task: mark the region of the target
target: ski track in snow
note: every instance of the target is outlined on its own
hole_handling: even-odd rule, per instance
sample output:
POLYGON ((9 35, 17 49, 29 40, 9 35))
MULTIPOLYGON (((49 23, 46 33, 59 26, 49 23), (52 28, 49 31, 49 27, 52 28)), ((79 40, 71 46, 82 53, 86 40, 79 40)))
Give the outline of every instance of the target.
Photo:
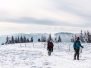
POLYGON ((82 51, 82 53, 80 53, 80 60, 73 60, 74 51, 73 48, 73 43, 54 43, 54 51, 53 51, 51 56, 48 56, 47 53, 46 47, 46 43, 22 43, 22 44, 2 45, 0 47, 0 68, 91 68, 91 54, 90 56, 91 52, 91 44, 86 44, 88 43, 81 44, 85 47, 84 48, 82 51))

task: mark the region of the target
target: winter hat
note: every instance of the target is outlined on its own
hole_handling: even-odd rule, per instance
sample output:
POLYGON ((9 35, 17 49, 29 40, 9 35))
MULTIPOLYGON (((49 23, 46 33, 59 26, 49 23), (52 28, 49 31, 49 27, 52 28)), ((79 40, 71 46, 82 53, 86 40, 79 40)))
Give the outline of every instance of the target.
POLYGON ((77 36, 77 40, 80 40, 79 36, 78 38, 77 36))
POLYGON ((52 42, 52 40, 49 41, 52 42))

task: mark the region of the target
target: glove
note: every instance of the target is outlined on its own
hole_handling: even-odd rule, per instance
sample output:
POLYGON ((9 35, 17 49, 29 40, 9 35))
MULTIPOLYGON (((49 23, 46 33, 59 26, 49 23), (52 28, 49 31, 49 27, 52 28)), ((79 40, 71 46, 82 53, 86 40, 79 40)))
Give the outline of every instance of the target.
POLYGON ((47 49, 48 51, 48 46, 47 49))
POLYGON ((83 46, 80 47, 85 48, 83 46))
POLYGON ((75 48, 74 49, 75 51, 75 48))

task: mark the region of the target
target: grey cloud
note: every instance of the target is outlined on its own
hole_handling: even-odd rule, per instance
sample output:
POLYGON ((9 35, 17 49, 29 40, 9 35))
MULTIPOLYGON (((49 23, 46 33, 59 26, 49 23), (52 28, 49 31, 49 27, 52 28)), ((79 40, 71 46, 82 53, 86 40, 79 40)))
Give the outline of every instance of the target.
POLYGON ((73 25, 65 22, 60 21, 62 22, 56 21, 54 21, 46 19, 39 20, 34 18, 24 17, 21 18, 17 19, 12 19, 0 20, 0 21, 5 22, 10 22, 20 24, 18 23, 27 24, 25 23, 30 24, 36 24, 45 25, 58 26, 56 25, 63 26, 67 26, 65 25, 72 26, 70 25, 74 26, 73 25))
MULTIPOLYGON (((81 6, 78 6, 77 4, 75 4, 74 3, 73 4, 69 2, 66 2, 66 1, 61 1, 59 0, 56 3, 57 5, 56 8, 60 9, 60 10, 63 10, 72 14, 76 15, 82 18, 82 19, 87 21, 86 24, 81 25, 84 27, 84 26, 87 26, 86 24, 90 24, 91 21, 91 13, 88 13, 88 11, 89 11, 90 7, 88 5, 89 9, 88 10, 86 10, 86 7, 83 7, 84 8, 84 10, 80 10, 77 7, 80 7, 80 9, 83 8, 81 6), (73 7, 73 6, 75 6, 73 7), (89 22, 88 22, 89 21, 89 22)), ((88 27, 90 26, 91 27, 90 25, 88 25, 88 27)), ((76 1, 76 2, 78 2, 76 1)), ((91 2, 91 1, 90 1, 91 2)), ((84 4, 83 4, 84 5, 84 4)))
MULTIPOLYGON (((58 21, 54 21, 46 19, 39 20, 34 18, 24 17, 17 19, 7 19, 3 21, 15 23, 20 24, 18 23, 27 24, 36 24, 45 25, 58 26, 70 26, 79 27, 83 27, 87 25, 82 24, 84 25, 72 24, 67 23, 69 22, 64 22, 60 21, 62 22, 58 21)), ((89 27, 90 27, 90 26, 89 25, 89 27)))
POLYGON ((23 17, 19 19, 7 19, 8 23, 9 22, 21 23, 25 24, 23 23, 27 24, 25 23, 30 24, 36 24, 49 25, 53 25, 51 24, 56 25, 56 23, 50 20, 45 19, 43 20, 39 20, 34 18, 24 17, 23 17))
POLYGON ((0 19, 1 22, 9 22, 16 23, 20 24, 18 23, 27 24, 25 23, 30 24, 35 24, 48 25, 59 25, 57 24, 53 21, 46 19, 40 20, 33 18, 25 17, 21 17, 23 18, 13 19, 3 19, 5 20, 0 19))

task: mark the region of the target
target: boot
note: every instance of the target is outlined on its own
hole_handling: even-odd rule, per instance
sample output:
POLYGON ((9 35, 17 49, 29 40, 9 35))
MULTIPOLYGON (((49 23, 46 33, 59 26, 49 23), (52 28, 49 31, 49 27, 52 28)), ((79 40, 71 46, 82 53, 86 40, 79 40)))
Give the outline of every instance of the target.
POLYGON ((77 59, 78 61, 79 59, 79 54, 78 52, 77 59))
POLYGON ((79 60, 79 57, 77 57, 77 60, 79 60))
POLYGON ((79 58, 76 59, 79 60, 79 58))
POLYGON ((76 57, 74 57, 74 60, 76 60, 76 57))
POLYGON ((74 60, 76 60, 76 54, 74 54, 74 60))

